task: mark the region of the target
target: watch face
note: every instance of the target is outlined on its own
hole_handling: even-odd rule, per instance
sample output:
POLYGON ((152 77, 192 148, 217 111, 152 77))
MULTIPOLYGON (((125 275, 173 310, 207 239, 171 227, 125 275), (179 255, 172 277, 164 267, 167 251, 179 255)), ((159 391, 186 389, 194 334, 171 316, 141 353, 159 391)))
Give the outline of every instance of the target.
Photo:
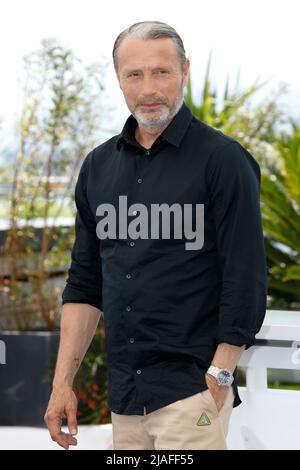
POLYGON ((231 376, 230 372, 226 370, 223 370, 219 372, 218 377, 218 381, 220 385, 227 385, 231 380, 231 376))

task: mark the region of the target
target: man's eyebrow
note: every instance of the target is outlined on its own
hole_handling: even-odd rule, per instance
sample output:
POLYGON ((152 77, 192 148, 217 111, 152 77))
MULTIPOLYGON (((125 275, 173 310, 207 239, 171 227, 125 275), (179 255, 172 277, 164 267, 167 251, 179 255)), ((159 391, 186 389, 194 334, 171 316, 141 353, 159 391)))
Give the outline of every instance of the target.
POLYGON ((166 65, 160 65, 162 66, 153 67, 152 71, 153 69, 153 71, 162 70, 168 70, 170 67, 166 65))
MULTIPOLYGON (((123 74, 134 73, 142 73, 143 71, 143 69, 135 68, 130 69, 128 68, 129 69, 124 69, 123 74)), ((146 67, 146 69, 150 69, 152 71, 163 70, 167 70, 170 68, 166 65, 162 65, 160 66, 150 67, 146 67)))
POLYGON ((142 69, 132 68, 134 69, 126 69, 122 72, 125 74, 136 72, 142 72, 142 69))

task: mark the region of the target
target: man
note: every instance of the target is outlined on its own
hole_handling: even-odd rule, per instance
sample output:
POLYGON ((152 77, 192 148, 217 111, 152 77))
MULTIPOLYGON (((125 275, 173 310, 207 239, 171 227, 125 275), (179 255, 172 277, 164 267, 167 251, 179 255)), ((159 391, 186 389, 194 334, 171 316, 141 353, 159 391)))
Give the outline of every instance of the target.
POLYGON ((181 38, 173 28, 165 23, 150 21, 135 24, 120 34, 116 40, 113 51, 114 65, 122 92, 131 113, 121 133, 91 151, 83 162, 75 190, 76 210, 76 237, 69 274, 62 298, 61 340, 52 392, 45 418, 53 440, 66 449, 76 444, 76 398, 72 390, 73 379, 92 338, 101 315, 103 315, 108 363, 108 404, 111 410, 114 449, 226 449, 226 437, 232 408, 240 404, 236 381, 236 367, 243 350, 253 345, 265 315, 267 277, 259 201, 260 171, 258 164, 245 148, 232 138, 196 119, 183 101, 183 94, 188 75, 189 65, 181 38), (67 417, 69 433, 61 433, 61 419, 67 417), (197 242, 188 242, 193 234, 197 242))

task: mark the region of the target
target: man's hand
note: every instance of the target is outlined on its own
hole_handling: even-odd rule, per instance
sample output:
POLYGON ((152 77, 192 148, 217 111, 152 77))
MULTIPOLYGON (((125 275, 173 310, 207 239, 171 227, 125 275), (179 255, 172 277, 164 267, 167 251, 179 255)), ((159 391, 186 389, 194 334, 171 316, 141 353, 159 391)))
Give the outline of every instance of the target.
MULTIPOLYGON (((241 355, 245 348, 245 345, 239 346, 233 345, 226 343, 219 343, 214 355, 211 365, 215 366, 219 368, 227 368, 232 374, 237 365, 241 355)), ((219 386, 215 378, 206 372, 205 377, 206 383, 215 401, 216 405, 218 411, 220 411, 223 405, 228 392, 229 387, 223 386, 219 386)))
POLYGON ((220 411, 223 405, 228 392, 229 387, 217 385, 218 384, 215 378, 211 375, 207 373, 206 372, 205 377, 206 383, 210 392, 212 395, 215 401, 218 412, 220 411))
POLYGON ((77 446, 77 439, 73 436, 77 434, 77 420, 76 416, 77 412, 77 399, 75 394, 70 387, 66 386, 57 389, 53 389, 46 412, 44 418, 46 424, 49 430, 52 440, 56 442, 67 451, 70 445, 77 446), (62 432, 61 427, 62 418, 67 418, 69 433, 62 432))

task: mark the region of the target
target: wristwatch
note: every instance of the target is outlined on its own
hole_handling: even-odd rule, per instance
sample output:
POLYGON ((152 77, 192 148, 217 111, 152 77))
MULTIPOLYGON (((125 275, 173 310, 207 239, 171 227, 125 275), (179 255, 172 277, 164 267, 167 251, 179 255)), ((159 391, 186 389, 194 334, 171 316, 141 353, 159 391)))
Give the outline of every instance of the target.
POLYGON ((225 386, 230 387, 234 380, 234 378, 232 374, 229 370, 225 368, 221 369, 217 367, 211 365, 207 371, 208 374, 212 375, 220 386, 225 386))

